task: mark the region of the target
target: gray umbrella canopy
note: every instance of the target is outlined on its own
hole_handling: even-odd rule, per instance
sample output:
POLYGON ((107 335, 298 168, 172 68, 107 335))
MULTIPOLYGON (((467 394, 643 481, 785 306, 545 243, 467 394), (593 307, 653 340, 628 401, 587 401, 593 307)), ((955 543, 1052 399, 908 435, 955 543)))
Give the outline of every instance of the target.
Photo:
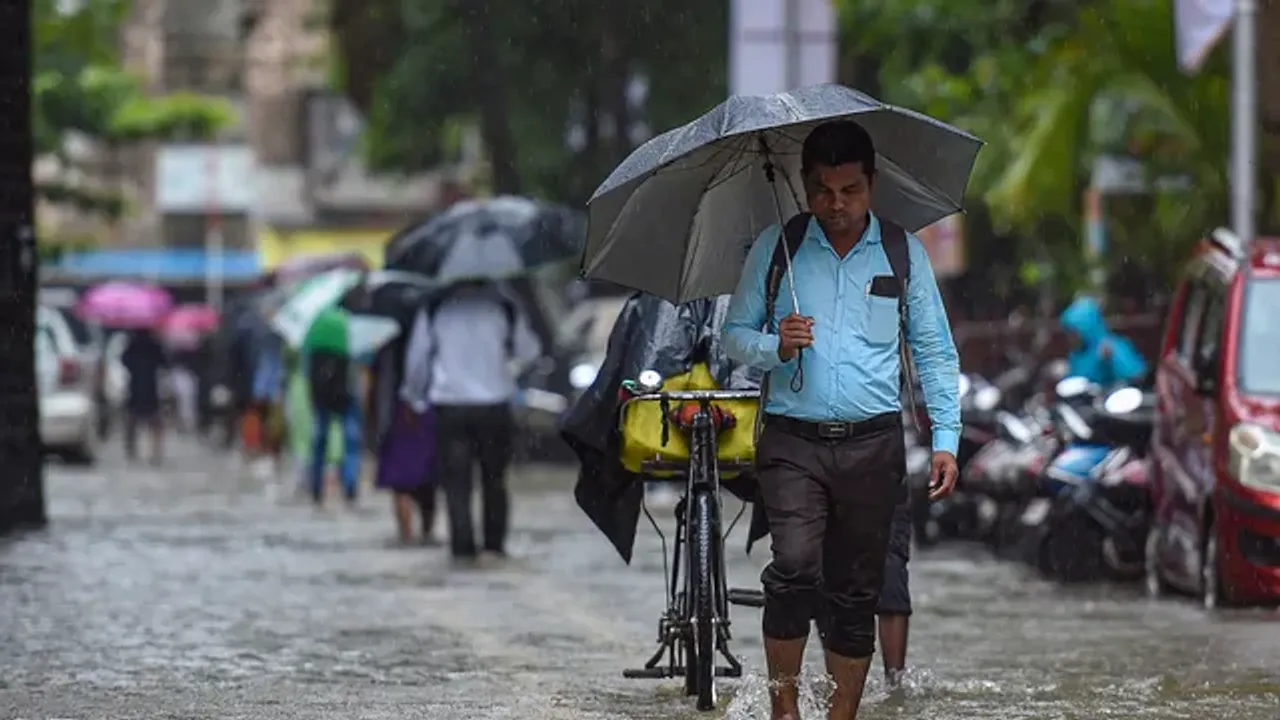
POLYGON ((803 197, 793 197, 790 187, 801 194, 800 150, 807 133, 823 122, 850 118, 868 130, 876 146, 878 173, 873 192, 872 211, 913 232, 961 210, 963 197, 981 141, 970 134, 916 112, 887 105, 863 93, 838 85, 820 85, 768 96, 734 96, 695 121, 651 139, 623 161, 593 195, 588 208, 588 238, 582 264, 586 276, 648 292, 677 303, 733 292, 747 251, 758 233, 779 220, 779 200, 783 219, 803 209, 803 197), (770 183, 765 170, 769 162, 776 168, 776 183, 770 183))

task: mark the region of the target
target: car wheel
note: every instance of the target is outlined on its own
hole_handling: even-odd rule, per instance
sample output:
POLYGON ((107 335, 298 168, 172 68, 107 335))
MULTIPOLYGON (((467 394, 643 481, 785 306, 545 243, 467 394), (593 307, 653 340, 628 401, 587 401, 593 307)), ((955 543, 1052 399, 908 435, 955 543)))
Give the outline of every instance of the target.
POLYGON ((1159 550, 1161 539, 1161 531, 1159 527, 1153 524, 1148 532, 1144 546, 1144 589, 1149 599, 1158 599, 1168 594, 1168 587, 1163 578, 1160 571, 1159 550))

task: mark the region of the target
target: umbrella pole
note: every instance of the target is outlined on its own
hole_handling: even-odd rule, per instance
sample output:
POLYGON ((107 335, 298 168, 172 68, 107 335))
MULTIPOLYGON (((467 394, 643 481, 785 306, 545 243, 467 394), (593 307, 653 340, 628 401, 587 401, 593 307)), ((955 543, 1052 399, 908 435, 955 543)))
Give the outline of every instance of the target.
MULTIPOLYGON (((777 170, 765 137, 761 134, 758 138, 762 154, 765 159, 764 172, 772 191, 779 228, 779 242, 784 242, 786 218, 784 217, 776 181, 777 170)), ((787 283, 789 287, 794 313, 800 314, 791 253, 785 252, 787 283)), ((791 390, 796 393, 802 392, 804 382, 803 367, 803 349, 798 349, 796 360, 796 368, 790 383, 791 390)), ((793 202, 798 211, 800 207, 799 197, 791 183, 784 173, 784 180, 792 196, 793 202)))

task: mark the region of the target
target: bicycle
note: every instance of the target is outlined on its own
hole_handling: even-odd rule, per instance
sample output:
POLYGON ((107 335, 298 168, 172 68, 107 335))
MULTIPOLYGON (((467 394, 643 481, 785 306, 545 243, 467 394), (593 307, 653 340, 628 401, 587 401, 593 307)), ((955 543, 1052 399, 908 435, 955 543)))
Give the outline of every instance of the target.
POLYGON ((656 458, 642 463, 645 475, 684 476, 686 492, 675 507, 676 527, 674 550, 669 557, 666 537, 646 505, 643 512, 659 536, 662 545, 664 574, 667 578, 667 607, 659 619, 658 648, 642 668, 623 671, 626 678, 657 679, 684 677, 686 695, 695 696, 699 712, 716 709, 716 677, 742 677, 742 664, 727 646, 731 638, 728 604, 763 607, 761 591, 728 589, 723 550, 724 539, 745 512, 745 504, 722 535, 721 529, 720 474, 747 472, 752 466, 750 458, 727 462, 718 457, 720 434, 736 426, 736 418, 715 403, 759 399, 756 391, 713 390, 661 391, 653 389, 661 382, 642 382, 642 392, 623 401, 621 422, 625 422, 629 404, 655 401, 661 408, 663 446, 673 423, 688 438, 688 460, 683 462, 656 458), (693 403, 694 413, 684 413, 684 403, 693 403), (716 654, 723 657, 727 665, 716 665, 716 654), (672 403, 683 404, 673 412, 672 403))

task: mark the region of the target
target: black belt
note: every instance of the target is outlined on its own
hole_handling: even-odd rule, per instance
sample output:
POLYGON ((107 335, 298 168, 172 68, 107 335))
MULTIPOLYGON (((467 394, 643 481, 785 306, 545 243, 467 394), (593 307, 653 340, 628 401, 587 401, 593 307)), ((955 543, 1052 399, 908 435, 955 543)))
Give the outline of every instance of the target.
POLYGON ((864 420, 852 422, 830 421, 824 422, 806 421, 785 416, 772 414, 766 415, 765 422, 766 427, 776 427, 789 434, 806 439, 821 440, 841 440, 869 436, 900 425, 902 421, 900 412, 889 412, 864 420))

